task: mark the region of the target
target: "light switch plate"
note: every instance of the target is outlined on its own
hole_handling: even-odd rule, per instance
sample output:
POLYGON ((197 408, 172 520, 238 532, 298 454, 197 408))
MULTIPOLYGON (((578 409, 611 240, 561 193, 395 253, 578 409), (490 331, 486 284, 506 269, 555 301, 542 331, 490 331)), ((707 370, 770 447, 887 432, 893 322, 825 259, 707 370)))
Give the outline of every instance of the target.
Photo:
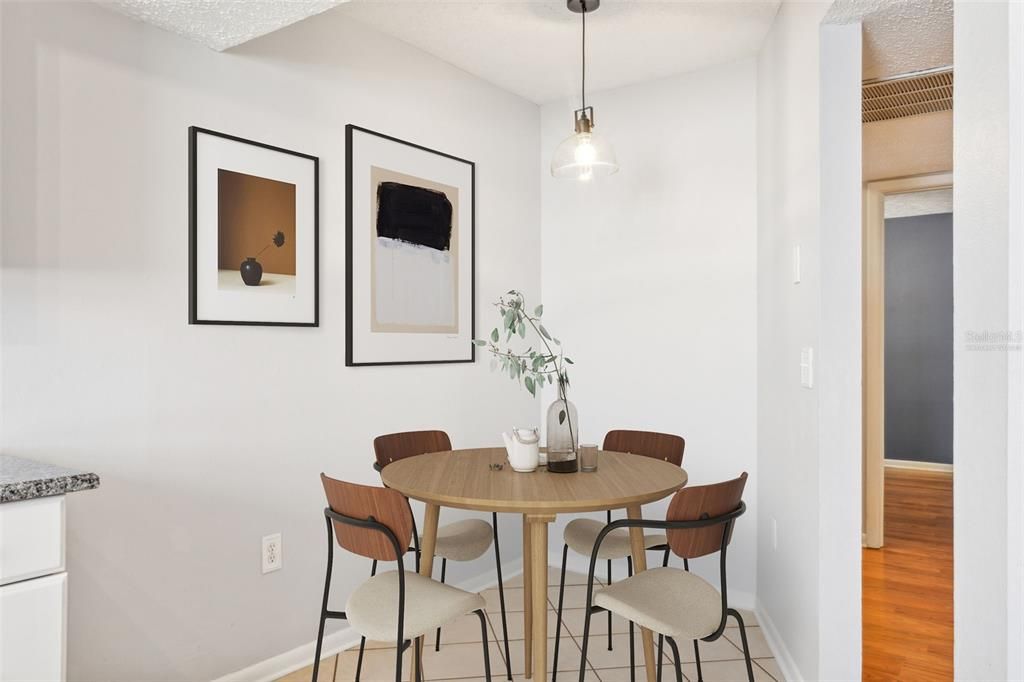
POLYGON ((805 388, 813 388, 814 373, 813 370, 813 348, 804 346, 801 350, 800 373, 801 386, 805 388))

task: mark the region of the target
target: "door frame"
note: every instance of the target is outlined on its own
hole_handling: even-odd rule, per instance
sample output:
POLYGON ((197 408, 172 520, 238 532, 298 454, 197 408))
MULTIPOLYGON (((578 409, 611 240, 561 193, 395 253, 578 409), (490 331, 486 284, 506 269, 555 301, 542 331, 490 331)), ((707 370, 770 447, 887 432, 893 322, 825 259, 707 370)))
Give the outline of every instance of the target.
POLYGON ((863 200, 863 398, 863 542, 866 547, 879 548, 884 545, 884 535, 885 397, 884 393, 885 379, 884 353, 885 343, 885 198, 889 195, 953 188, 953 172, 937 172, 868 182, 864 184, 863 200))

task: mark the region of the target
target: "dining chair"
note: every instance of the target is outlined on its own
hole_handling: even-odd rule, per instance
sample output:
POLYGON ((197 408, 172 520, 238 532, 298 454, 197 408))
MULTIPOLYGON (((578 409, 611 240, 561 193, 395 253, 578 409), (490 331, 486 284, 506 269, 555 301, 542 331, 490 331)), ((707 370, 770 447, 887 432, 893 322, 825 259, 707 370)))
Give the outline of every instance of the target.
MULTIPOLYGON (((654 432, 631 430, 612 430, 606 434, 602 450, 627 453, 667 461, 681 467, 685 449, 685 440, 677 435, 654 432)), ((569 522, 564 531, 555 640, 552 665, 552 682, 557 679, 560 638, 562 623, 566 567, 569 549, 584 557, 590 555, 605 524, 595 519, 579 518, 569 522)), ((627 559, 627 576, 632 576, 632 558, 631 541, 628 531, 622 530, 612 534, 601 549, 600 559, 607 561, 607 583, 612 584, 612 560, 627 559)), ((644 533, 645 550, 664 552, 664 564, 668 559, 668 548, 665 533, 644 533)), ((634 629, 631 623, 629 634, 631 680, 635 679, 634 667, 635 655, 634 629)), ((608 612, 607 650, 612 651, 612 614, 608 612)), ((659 674, 661 666, 662 643, 659 639, 659 674)), ((612 513, 610 509, 607 513, 607 523, 612 523, 612 513)))
POLYGON ((580 682, 584 680, 592 614, 602 611, 613 613, 653 632, 667 640, 672 651, 677 682, 683 681, 678 641, 692 639, 696 655, 697 682, 703 682, 697 641, 712 642, 722 637, 729 615, 738 623, 749 682, 754 679, 744 621, 740 613, 728 605, 726 557, 736 519, 743 514, 746 508, 742 498, 747 476, 744 471, 738 478, 714 484, 681 488, 672 498, 664 521, 633 519, 618 520, 606 526, 599 534, 591 554, 588 575, 586 611, 582 648, 580 682), (671 551, 686 560, 719 553, 720 591, 696 574, 683 569, 663 566, 645 571, 595 591, 594 587, 595 571, 602 545, 618 531, 639 528, 664 532, 671 551))
MULTIPOLYGON (((441 557, 441 583, 445 583, 447 560, 459 562, 472 561, 486 553, 493 543, 496 566, 507 679, 512 681, 506 610, 499 542, 497 513, 492 513, 492 523, 479 519, 466 519, 437 528, 435 556, 441 557)), ((450 451, 452 447, 450 439, 446 432, 439 430, 426 430, 382 435, 374 439, 375 462, 374 469, 380 473, 389 463, 428 453, 450 451)), ((366 641, 364 637, 360 642, 355 681, 359 682, 362 662, 366 641)), ((435 635, 435 652, 440 650, 441 628, 437 627, 435 635)), ((419 538, 415 537, 418 567, 419 538)), ((371 568, 371 577, 376 572, 375 561, 371 568)))
MULTIPOLYGON (((480 622, 486 680, 490 682, 489 645, 484 600, 481 596, 442 584, 418 573, 405 571, 404 558, 413 533, 413 519, 407 499, 396 491, 381 487, 366 486, 330 478, 320 473, 328 504, 324 510, 328 546, 326 576, 316 646, 312 680, 317 682, 326 620, 345 619, 356 632, 377 642, 396 637, 396 682, 402 682, 402 663, 404 652, 422 635, 461 616, 474 613, 480 622), (335 542, 347 551, 378 561, 396 561, 398 569, 372 576, 349 595, 344 612, 328 609, 335 542)), ((418 681, 422 682, 422 663, 418 647, 413 646, 417 660, 418 681)))

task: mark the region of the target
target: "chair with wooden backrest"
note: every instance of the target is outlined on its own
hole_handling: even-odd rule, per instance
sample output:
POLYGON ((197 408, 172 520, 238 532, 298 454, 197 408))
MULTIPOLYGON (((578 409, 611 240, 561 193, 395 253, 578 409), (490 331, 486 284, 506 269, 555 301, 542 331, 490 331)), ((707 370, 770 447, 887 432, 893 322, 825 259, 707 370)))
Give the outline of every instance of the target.
MULTIPOLYGON (((629 453, 670 462, 681 467, 685 449, 685 440, 677 435, 654 432, 631 430, 612 430, 606 434, 602 448, 606 451, 629 453)), ((552 668, 552 682, 557 679, 558 662, 562 621, 567 554, 570 548, 582 556, 589 556, 605 524, 593 519, 582 518, 571 521, 565 528, 558 599, 556 629, 552 668)), ((608 585, 612 583, 612 560, 625 558, 627 562, 627 575, 632 575, 631 541, 627 531, 618 531, 608 538, 602 549, 602 559, 606 560, 608 585)), ((645 548, 651 551, 665 551, 665 562, 669 556, 665 533, 645 534, 645 548)), ((630 630, 630 665, 632 671, 635 660, 635 647, 632 624, 630 630)), ((608 612, 607 649, 612 651, 612 614, 608 612)), ((609 509, 607 513, 607 523, 612 523, 612 513, 609 509)), ((659 639, 659 665, 661 660, 662 643, 659 639)))
MULTIPOLYGON (((467 519, 438 527, 435 556, 441 557, 441 583, 445 582, 447 561, 472 561, 482 556, 493 543, 496 565, 505 655, 507 679, 512 681, 505 600, 498 534, 497 513, 492 513, 492 520, 490 524, 480 519, 467 519)), ((429 453, 451 451, 452 447, 450 439, 446 432, 439 430, 426 430, 382 435, 374 439, 375 462, 373 467, 379 472, 389 464, 407 458, 429 453)), ((361 640, 355 680, 359 682, 365 641, 361 640)), ((435 652, 440 648, 441 628, 437 628, 435 636, 435 652)), ((371 570, 371 576, 376 569, 375 563, 371 570)))
POLYGON ((396 682, 402 682, 402 660, 404 652, 416 638, 460 616, 475 612, 480 620, 486 679, 490 681, 489 648, 483 598, 405 570, 403 559, 413 533, 413 518, 407 501, 398 491, 340 481, 320 474, 329 506, 324 511, 327 529, 328 553, 327 567, 312 679, 317 682, 326 619, 345 619, 363 636, 380 642, 396 636, 396 682), (335 540, 343 549, 377 561, 396 561, 398 570, 373 576, 357 588, 348 598, 345 611, 328 610, 335 540))
MULTIPOLYGON (((733 616, 739 627, 749 682, 754 680, 753 671, 743 619, 739 612, 729 607, 727 592, 726 551, 731 540, 735 520, 746 510, 741 498, 748 475, 744 472, 738 478, 715 484, 682 488, 676 493, 669 506, 665 521, 645 520, 618 520, 606 526, 599 535, 591 555, 588 575, 587 608, 582 647, 582 660, 586 661, 591 615, 600 611, 609 611, 664 637, 672 649, 677 682, 683 680, 677 640, 693 640, 696 652, 697 640, 714 641, 723 635, 729 615, 733 616), (602 544, 615 532, 630 527, 665 531, 671 551, 685 560, 720 553, 720 590, 695 574, 686 570, 663 566, 642 572, 594 592, 594 575, 602 544)), ((699 656, 696 661, 698 682, 703 682, 699 656)))

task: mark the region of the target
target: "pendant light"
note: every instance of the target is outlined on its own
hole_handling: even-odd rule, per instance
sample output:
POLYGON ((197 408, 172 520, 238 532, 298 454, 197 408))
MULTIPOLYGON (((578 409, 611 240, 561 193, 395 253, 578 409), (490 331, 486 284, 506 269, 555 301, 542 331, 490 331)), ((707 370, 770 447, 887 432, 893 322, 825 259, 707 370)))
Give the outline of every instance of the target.
POLYGON ((612 146, 594 130, 595 124, 593 107, 587 106, 585 97, 586 59, 586 14, 597 10, 600 5, 600 0, 567 0, 567 6, 570 11, 581 15, 582 27, 581 50, 582 54, 581 107, 574 111, 574 133, 563 141, 556 149, 551 164, 551 174, 557 178, 574 178, 586 182, 596 176, 611 175, 619 170, 612 146))

